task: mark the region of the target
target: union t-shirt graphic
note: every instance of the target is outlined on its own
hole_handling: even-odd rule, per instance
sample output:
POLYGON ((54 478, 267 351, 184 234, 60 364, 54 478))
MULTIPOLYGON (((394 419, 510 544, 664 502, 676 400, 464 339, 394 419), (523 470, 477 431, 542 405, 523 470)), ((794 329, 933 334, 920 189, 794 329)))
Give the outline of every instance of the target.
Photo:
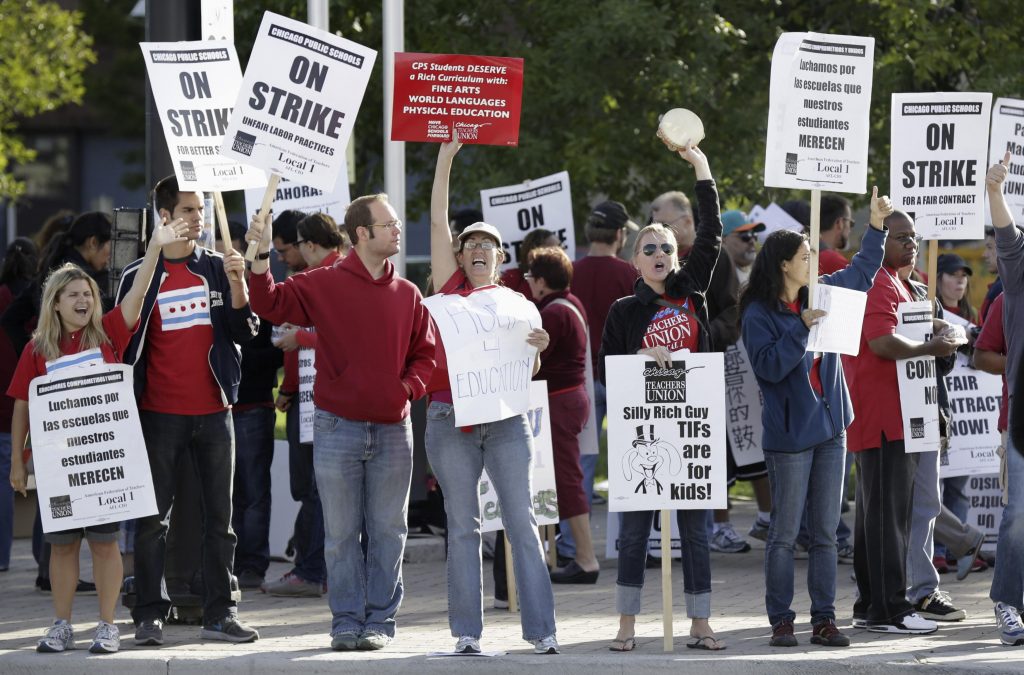
POLYGON ((664 346, 671 352, 686 349, 697 352, 698 346, 697 322, 692 317, 689 299, 677 299, 667 298, 668 302, 685 309, 681 310, 674 307, 663 307, 652 317, 642 343, 645 348, 664 346))
POLYGON ((157 302, 159 307, 162 330, 167 331, 179 330, 200 325, 211 325, 209 302, 205 288, 201 283, 191 287, 160 292, 157 297, 157 302))

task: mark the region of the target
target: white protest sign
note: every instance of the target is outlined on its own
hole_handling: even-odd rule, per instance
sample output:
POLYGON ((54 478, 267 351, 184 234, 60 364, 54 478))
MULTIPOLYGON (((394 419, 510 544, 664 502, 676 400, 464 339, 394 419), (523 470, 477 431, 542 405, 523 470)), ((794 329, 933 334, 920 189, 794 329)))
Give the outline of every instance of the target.
MULTIPOLYGON (((530 388, 529 407, 526 413, 533 441, 533 452, 531 486, 534 514, 538 525, 553 525, 559 522, 556 486, 554 472, 553 447, 551 437, 547 382, 543 381, 533 381, 530 388)), ((480 480, 479 495, 481 518, 481 533, 504 529, 501 514, 500 497, 485 469, 480 480)))
POLYGON ((807 351, 836 353, 856 356, 859 352, 861 333, 867 298, 867 293, 824 283, 817 283, 815 287, 815 296, 813 307, 828 312, 820 321, 810 328, 807 344, 807 351))
POLYGON ((234 31, 233 0, 201 0, 201 31, 204 38, 208 40, 224 40, 234 42, 234 31))
POLYGON ((994 552, 996 547, 1003 508, 999 476, 997 475, 971 476, 968 481, 965 490, 965 496, 969 499, 968 515, 966 523, 982 531, 985 536, 983 550, 994 552))
POLYGON ((219 154, 238 94, 242 76, 234 45, 226 41, 140 43, 159 116, 179 187, 183 191, 223 191, 266 186, 267 178, 263 171, 227 158, 219 154))
POLYGON ((797 232, 803 232, 804 228, 802 224, 783 209, 776 203, 772 202, 767 208, 761 210, 756 218, 752 215, 748 218, 753 222, 763 222, 765 225, 765 230, 756 234, 762 244, 768 235, 777 230, 785 230, 797 232))
MULTIPOLYGON (((606 559, 617 559, 619 547, 619 522, 622 514, 609 511, 606 515, 606 547, 605 551, 606 559)), ((648 541, 648 556, 660 559, 662 551, 661 546, 661 511, 655 511, 651 532, 648 541)), ((670 527, 671 557, 677 559, 681 557, 681 539, 675 512, 671 512, 670 527)))
POLYGON ((575 237, 569 175, 566 171, 510 186, 481 190, 482 213, 484 221, 495 226, 501 234, 506 255, 502 270, 514 268, 521 262, 519 253, 524 237, 534 229, 545 229, 555 234, 571 261, 576 258, 575 237))
POLYGON ((298 392, 299 404, 299 423, 300 443, 312 443, 314 439, 314 420, 315 408, 313 400, 313 387, 316 375, 315 360, 315 349, 301 346, 298 351, 298 368, 299 388, 298 392))
POLYGON ((952 92, 944 93, 893 94, 891 117, 890 193, 894 207, 906 211, 915 219, 915 231, 925 239, 982 239, 985 219, 984 182, 986 171, 987 148, 979 140, 988 137, 991 93, 952 92))
POLYGON ((346 148, 374 63, 376 52, 359 44, 291 19, 266 11, 258 32, 222 149, 221 154, 327 192, 333 192, 346 159, 346 148))
POLYGON ((724 375, 726 402, 728 409, 728 441, 734 462, 738 467, 747 466, 764 461, 762 445, 763 429, 762 413, 763 409, 762 396, 750 363, 745 345, 741 338, 737 343, 726 348, 724 352, 724 375))
MULTIPOLYGON (((287 210, 297 210, 306 214, 323 213, 332 217, 342 228, 345 212, 351 200, 348 178, 347 166, 342 165, 336 187, 333 191, 327 192, 305 185, 301 185, 284 178, 278 184, 273 202, 274 212, 279 215, 287 210)), ((260 209, 264 193, 264 189, 249 189, 244 191, 246 214, 256 214, 260 209)))
POLYGON ((772 56, 769 112, 765 167, 765 186, 799 189, 823 189, 842 192, 864 193, 866 188, 869 118, 872 83, 874 38, 811 33, 784 33, 779 38, 772 56))
POLYGON ((121 364, 104 364, 91 367, 70 367, 31 380, 29 398, 33 458, 43 532, 53 532, 154 515, 157 510, 149 464, 133 389, 132 367, 121 364))
POLYGON ((606 356, 608 422, 609 511, 726 508, 726 416, 723 353, 690 353, 681 351, 674 354, 671 368, 662 368, 645 355, 606 356))
MULTIPOLYGON (((992 108, 991 131, 988 167, 1003 159, 1005 152, 1009 151, 1011 155, 1009 174, 1003 184, 1002 190, 1011 214, 1018 223, 1024 221, 1024 100, 1005 98, 997 98, 992 108)), ((986 224, 991 224, 991 214, 987 204, 984 210, 986 224)))
MULTIPOLYGON (((903 422, 905 451, 909 453, 918 452, 938 451, 940 444, 937 378, 935 358, 930 355, 895 361, 903 422)), ((924 342, 930 338, 932 331, 932 305, 929 301, 901 302, 897 308, 897 334, 915 341, 924 342)))
POLYGON ((499 285, 477 290, 467 295, 435 295, 425 299, 424 303, 435 322, 445 349, 456 423, 459 427, 497 421, 526 412, 529 408, 530 384, 537 350, 525 341, 529 332, 542 325, 537 306, 519 294, 499 285))

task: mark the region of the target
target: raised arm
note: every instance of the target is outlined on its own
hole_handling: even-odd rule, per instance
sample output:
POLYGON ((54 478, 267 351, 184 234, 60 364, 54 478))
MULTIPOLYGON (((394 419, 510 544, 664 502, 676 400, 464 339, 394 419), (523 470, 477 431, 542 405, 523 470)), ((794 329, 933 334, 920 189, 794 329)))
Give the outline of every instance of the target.
POLYGON ((457 133, 453 126, 451 141, 440 144, 431 195, 430 218, 431 265, 434 288, 439 291, 456 271, 457 265, 452 249, 453 242, 448 217, 449 179, 452 162, 462 145, 458 140, 457 133))
POLYGON ((153 275, 163 247, 169 244, 186 240, 185 234, 188 229, 188 225, 182 217, 169 222, 165 218, 162 223, 154 228, 144 257, 134 276, 131 287, 124 296, 120 303, 122 315, 127 328, 131 330, 139 320, 145 295, 152 281, 153 275))
POLYGON ((695 146, 688 146, 677 150, 678 155, 694 167, 697 182, 695 187, 699 218, 694 245, 685 263, 689 277, 698 290, 707 293, 710 288, 721 248, 722 226, 717 191, 707 158, 703 152, 695 146))
POLYGON ((1003 158, 989 169, 985 180, 992 222, 996 228, 1006 228, 1014 225, 1014 221, 1002 190, 1003 184, 1008 174, 1008 169, 1012 154, 1007 150, 1003 158))
POLYGON ((872 190, 870 209, 870 226, 865 233, 860 251, 854 256, 849 266, 832 274, 820 277, 821 283, 863 291, 867 291, 871 286, 884 258, 884 249, 887 233, 884 227, 884 219, 894 211, 889 196, 879 196, 877 185, 872 190))

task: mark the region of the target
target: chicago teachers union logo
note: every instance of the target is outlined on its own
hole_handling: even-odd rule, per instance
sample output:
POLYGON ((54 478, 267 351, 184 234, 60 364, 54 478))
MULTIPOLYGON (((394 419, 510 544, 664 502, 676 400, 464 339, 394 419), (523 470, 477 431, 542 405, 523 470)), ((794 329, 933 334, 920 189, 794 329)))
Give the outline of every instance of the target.
POLYGON ((650 403, 686 403, 686 375, 687 371, 685 361, 672 362, 672 367, 662 368, 653 361, 647 361, 643 370, 645 394, 645 402, 650 403))
POLYGON ((54 519, 65 518, 73 516, 73 512, 71 500, 69 495, 64 495, 60 496, 54 496, 50 498, 51 517, 54 519))

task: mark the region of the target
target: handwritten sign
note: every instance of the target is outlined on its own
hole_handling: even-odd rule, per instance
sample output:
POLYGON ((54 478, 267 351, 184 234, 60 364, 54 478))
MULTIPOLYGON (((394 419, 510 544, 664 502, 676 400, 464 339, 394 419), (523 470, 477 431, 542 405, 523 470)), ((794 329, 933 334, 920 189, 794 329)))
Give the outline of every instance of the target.
POLYGON ((726 401, 728 408, 728 431, 729 447, 736 466, 740 467, 747 466, 764 461, 762 444, 763 428, 762 416, 763 400, 742 339, 726 348, 724 354, 724 374, 726 401))
POLYGON ((526 412, 529 408, 529 391, 537 350, 526 342, 528 332, 542 325, 536 305, 505 287, 495 286, 477 290, 468 295, 435 295, 423 300, 440 333, 448 363, 448 370, 456 422, 459 427, 497 421, 526 412))

